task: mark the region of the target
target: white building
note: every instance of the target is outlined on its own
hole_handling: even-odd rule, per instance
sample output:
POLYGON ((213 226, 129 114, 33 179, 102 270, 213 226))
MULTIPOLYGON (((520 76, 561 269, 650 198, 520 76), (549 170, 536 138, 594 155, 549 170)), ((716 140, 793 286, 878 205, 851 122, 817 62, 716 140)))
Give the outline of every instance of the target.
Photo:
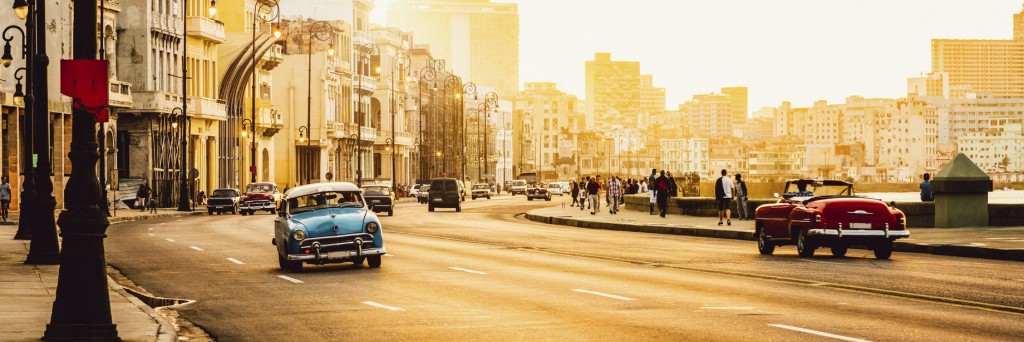
POLYGON ((710 157, 709 140, 706 138, 680 138, 676 139, 659 139, 661 155, 661 162, 665 170, 681 173, 696 172, 700 173, 702 177, 706 177, 709 169, 710 171, 710 157))
POLYGON ((983 170, 988 173, 1009 172, 1018 173, 1024 171, 1024 136, 1022 132, 1024 125, 1024 120, 1020 117, 1004 117, 990 119, 990 128, 981 132, 973 132, 961 137, 959 145, 960 151, 966 155, 983 170))

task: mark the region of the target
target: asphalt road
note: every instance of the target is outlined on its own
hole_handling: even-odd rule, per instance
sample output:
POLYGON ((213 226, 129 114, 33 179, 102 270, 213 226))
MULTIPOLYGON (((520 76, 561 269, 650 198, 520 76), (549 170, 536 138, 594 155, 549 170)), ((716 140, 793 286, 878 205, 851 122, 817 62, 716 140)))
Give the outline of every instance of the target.
POLYGON ((106 243, 107 261, 141 286, 159 296, 197 300, 179 312, 221 341, 479 340, 634 340, 885 341, 1020 340, 1024 333, 1024 279, 1019 263, 915 254, 895 253, 892 260, 875 260, 868 250, 851 250, 847 258, 797 258, 795 248, 781 248, 771 257, 757 254, 755 242, 573 228, 528 222, 515 216, 532 208, 561 204, 562 197, 551 202, 531 201, 519 196, 466 202, 461 214, 444 208, 429 214, 425 205, 400 203, 394 217, 382 216, 385 243, 389 252, 380 269, 344 264, 306 267, 303 273, 279 271, 272 243, 272 214, 203 216, 112 225, 106 243))

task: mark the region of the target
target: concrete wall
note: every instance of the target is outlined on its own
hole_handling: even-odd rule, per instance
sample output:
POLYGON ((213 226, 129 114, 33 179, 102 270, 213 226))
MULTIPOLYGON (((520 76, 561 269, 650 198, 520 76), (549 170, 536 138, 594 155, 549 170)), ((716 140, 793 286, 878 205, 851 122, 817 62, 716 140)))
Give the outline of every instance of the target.
MULTIPOLYGON (((858 183, 853 185, 855 193, 896 192, 919 192, 918 183, 858 183)), ((772 198, 775 191, 781 193, 785 186, 785 182, 754 182, 746 181, 749 198, 764 199, 768 199, 772 198)), ((700 194, 703 196, 713 196, 716 177, 709 180, 702 180, 700 187, 700 194)))
MULTIPOLYGON (((714 199, 707 197, 677 197, 669 199, 668 208, 668 214, 711 217, 716 217, 718 213, 714 205, 714 199)), ((916 202, 896 202, 895 207, 903 211, 907 216, 908 228, 931 228, 935 226, 935 210, 934 203, 916 202)), ((989 226, 1024 226, 1024 204, 988 204, 989 226)), ((648 211, 649 195, 626 195, 626 210, 648 211)), ((749 200, 748 205, 751 212, 759 206, 764 204, 775 203, 776 199, 764 199, 760 200, 749 200)), ((734 200, 732 210, 732 217, 736 217, 736 203, 734 200)))

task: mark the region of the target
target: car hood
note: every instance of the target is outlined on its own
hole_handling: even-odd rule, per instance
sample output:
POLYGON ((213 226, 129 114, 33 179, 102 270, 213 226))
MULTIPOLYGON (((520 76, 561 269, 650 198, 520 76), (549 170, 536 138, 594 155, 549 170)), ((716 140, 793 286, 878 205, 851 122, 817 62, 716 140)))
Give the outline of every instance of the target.
POLYGON ((307 237, 316 237, 357 233, 364 232, 364 222, 368 212, 363 208, 326 208, 297 214, 292 216, 290 220, 303 226, 307 237))

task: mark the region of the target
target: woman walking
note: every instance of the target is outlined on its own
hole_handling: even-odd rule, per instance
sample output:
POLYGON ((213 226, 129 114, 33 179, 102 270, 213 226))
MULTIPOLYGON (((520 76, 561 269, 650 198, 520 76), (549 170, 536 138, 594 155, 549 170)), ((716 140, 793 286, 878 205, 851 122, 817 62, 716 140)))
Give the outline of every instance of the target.
POLYGON ((572 205, 574 208, 579 202, 579 190, 578 183, 574 182, 572 182, 571 196, 573 200, 572 205))

